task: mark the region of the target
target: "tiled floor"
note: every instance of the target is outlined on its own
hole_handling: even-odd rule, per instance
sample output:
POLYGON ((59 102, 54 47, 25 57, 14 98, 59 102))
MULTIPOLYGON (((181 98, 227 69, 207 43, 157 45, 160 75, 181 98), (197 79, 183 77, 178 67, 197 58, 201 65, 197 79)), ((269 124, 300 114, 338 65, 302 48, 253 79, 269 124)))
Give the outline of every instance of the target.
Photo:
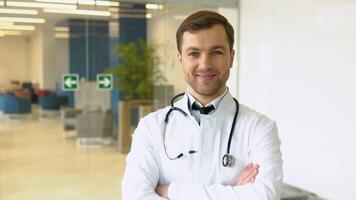
POLYGON ((76 200, 121 199, 121 191, 120 184, 125 164, 125 156, 117 152, 115 144, 102 148, 77 148, 73 138, 64 139, 61 126, 59 119, 48 119, 38 120, 29 118, 23 119, 13 119, 7 120, 2 117, 0 120, 0 199, 3 200, 57 200, 76 200))
MULTIPOLYGON (((109 200, 121 200, 121 178, 123 174, 125 165, 125 155, 119 154, 115 144, 101 148, 77 148, 74 137, 70 137, 75 135, 74 131, 66 135, 70 138, 65 139, 62 130, 60 119, 43 119, 39 120, 34 116, 21 119, 5 119, 0 115, 0 200, 109 200)), ((320 199, 309 193, 288 185, 284 185, 284 189, 282 193, 282 199, 291 200, 320 199)))

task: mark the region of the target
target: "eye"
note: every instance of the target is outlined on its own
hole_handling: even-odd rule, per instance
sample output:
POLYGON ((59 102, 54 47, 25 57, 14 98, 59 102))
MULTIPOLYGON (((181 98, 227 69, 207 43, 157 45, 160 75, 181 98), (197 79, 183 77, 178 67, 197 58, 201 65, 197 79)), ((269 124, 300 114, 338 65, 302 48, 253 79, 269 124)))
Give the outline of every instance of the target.
POLYGON ((194 57, 194 58, 199 56, 199 53, 197 52, 189 52, 188 55, 190 57, 194 57))
POLYGON ((219 50, 215 50, 210 53, 213 55, 222 55, 223 53, 223 52, 219 50))

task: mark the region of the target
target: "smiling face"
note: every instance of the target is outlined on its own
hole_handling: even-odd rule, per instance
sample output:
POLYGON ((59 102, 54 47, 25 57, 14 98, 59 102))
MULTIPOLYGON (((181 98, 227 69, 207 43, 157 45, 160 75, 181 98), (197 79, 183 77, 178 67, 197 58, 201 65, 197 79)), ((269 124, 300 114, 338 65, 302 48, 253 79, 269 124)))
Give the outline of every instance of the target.
POLYGON ((224 27, 218 23, 210 28, 204 29, 198 31, 190 32, 187 31, 183 33, 181 51, 178 55, 180 61, 183 69, 185 79, 189 86, 188 90, 198 101, 204 105, 221 95, 226 90, 226 82, 228 79, 234 56, 234 52, 230 47, 224 27))

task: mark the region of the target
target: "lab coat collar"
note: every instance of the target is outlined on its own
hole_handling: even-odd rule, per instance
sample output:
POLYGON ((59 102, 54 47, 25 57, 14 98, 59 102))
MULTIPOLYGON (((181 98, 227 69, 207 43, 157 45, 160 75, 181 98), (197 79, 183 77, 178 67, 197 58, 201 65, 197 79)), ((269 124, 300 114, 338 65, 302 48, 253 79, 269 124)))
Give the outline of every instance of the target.
MULTIPOLYGON (((228 111, 231 109, 231 105, 234 105, 233 97, 232 96, 230 92, 231 91, 227 91, 226 95, 224 96, 219 105, 216 111, 209 116, 216 116, 220 114, 224 114, 224 112, 228 111)), ((186 92, 182 99, 178 100, 174 105, 179 108, 181 109, 186 113, 190 115, 188 101, 188 96, 187 92, 186 92)))

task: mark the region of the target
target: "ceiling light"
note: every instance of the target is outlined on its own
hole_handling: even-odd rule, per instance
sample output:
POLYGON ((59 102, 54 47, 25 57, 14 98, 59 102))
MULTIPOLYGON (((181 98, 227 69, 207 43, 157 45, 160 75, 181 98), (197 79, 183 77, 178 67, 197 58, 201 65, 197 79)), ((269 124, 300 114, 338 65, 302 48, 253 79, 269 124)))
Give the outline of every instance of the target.
POLYGON ((55 31, 60 32, 69 32, 69 27, 55 27, 55 31))
POLYGON ((13 25, 11 26, 0 26, 0 29, 9 30, 28 30, 30 31, 35 30, 35 26, 21 25, 13 25))
POLYGON ((151 19, 152 18, 152 14, 148 13, 144 16, 148 19, 151 19))
POLYGON ((157 4, 147 4, 145 5, 146 9, 163 9, 163 5, 157 4))
POLYGON ((13 14, 21 14, 36 15, 38 14, 38 11, 37 10, 33 10, 17 9, 10 9, 0 8, 0 13, 13 14))
POLYGON ((66 33, 55 33, 55 38, 60 39, 69 39, 70 38, 70 34, 66 33))
POLYGON ((9 17, 0 17, 0 22, 13 22, 30 23, 45 23, 45 19, 39 18, 25 18, 9 17))
POLYGON ((0 26, 7 26, 14 25, 14 23, 12 22, 4 21, 0 21, 0 26))
POLYGON ((66 9, 75 9, 78 7, 75 5, 57 4, 46 3, 28 2, 23 2, 11 1, 7 1, 7 6, 24 7, 42 8, 49 8, 66 9))
POLYGON ((95 1, 93 0, 78 0, 78 4, 87 5, 95 5, 95 1))
POLYGON ((90 5, 107 6, 119 6, 119 2, 106 1, 96 0, 98 1, 90 0, 57 0, 35 0, 38 2, 59 3, 70 4, 78 4, 76 3, 83 5, 90 5))
POLYGON ((21 35, 22 35, 22 32, 20 31, 0 31, 1 34, 1 32, 5 35, 18 35, 16 36, 21 35))
POLYGON ((57 3, 72 4, 76 4, 77 2, 77 0, 34 0, 37 2, 44 2, 53 3, 57 3))
POLYGON ((57 9, 45 9, 42 11, 49 13, 56 13, 67 14, 84 15, 104 16, 109 16, 112 14, 108 11, 104 11, 88 10, 75 10, 57 9))
POLYGON ((119 6, 119 2, 106 1, 100 0, 95 1, 93 0, 78 0, 78 4, 85 5, 90 5, 105 6, 119 6))
POLYGON ((2 1, 0 1, 0 6, 4 6, 4 2, 2 1))
POLYGON ((96 5, 101 6, 114 6, 118 7, 120 5, 119 2, 105 1, 97 0, 96 3, 96 5))

